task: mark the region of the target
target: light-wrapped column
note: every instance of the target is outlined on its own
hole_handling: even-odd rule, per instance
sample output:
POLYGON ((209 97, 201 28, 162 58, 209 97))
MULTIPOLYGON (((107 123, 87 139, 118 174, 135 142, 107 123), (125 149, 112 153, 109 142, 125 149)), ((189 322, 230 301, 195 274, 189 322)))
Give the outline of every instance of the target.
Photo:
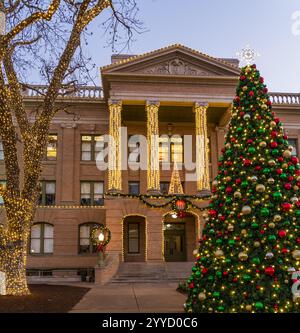
POLYGON ((108 188, 109 192, 122 192, 122 182, 121 159, 121 121, 122 101, 109 100, 109 113, 110 111, 109 120, 109 136, 110 134, 109 143, 109 159, 108 188))
POLYGON ((208 103, 195 103, 194 108, 195 116, 196 138, 196 166, 197 188, 197 192, 206 192, 210 191, 209 172, 209 149, 207 131, 207 115, 208 103))
POLYGON ((160 181, 159 158, 159 131, 158 120, 159 102, 155 101, 156 102, 147 101, 146 105, 147 117, 147 135, 148 153, 147 176, 147 191, 150 193, 160 193, 160 181))

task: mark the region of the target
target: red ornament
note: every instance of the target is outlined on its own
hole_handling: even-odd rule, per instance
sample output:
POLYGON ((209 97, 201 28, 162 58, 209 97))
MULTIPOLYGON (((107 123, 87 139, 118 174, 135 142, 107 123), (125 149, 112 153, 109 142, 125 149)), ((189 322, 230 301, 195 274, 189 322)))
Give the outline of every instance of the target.
POLYGON ((284 238, 286 235, 286 231, 284 230, 280 230, 278 233, 278 234, 280 238, 284 238))
POLYGON ((246 79, 246 76, 242 75, 241 77, 240 75, 240 80, 243 81, 246 79))
POLYGON ((241 184, 241 179, 238 178, 238 180, 237 178, 235 182, 236 184, 237 185, 241 184))
POLYGON ((284 254, 288 253, 288 249, 284 248, 281 250, 282 254, 284 254))
POLYGON ((292 156, 291 158, 291 162, 294 164, 298 164, 299 160, 296 156, 292 156))
POLYGON ((232 280, 232 282, 237 283, 238 282, 238 278, 236 277, 235 276, 232 280))
POLYGON ((277 169, 276 171, 277 175, 278 173, 279 175, 283 173, 283 170, 281 169, 277 169))
POLYGON ((177 200, 175 203, 177 209, 181 211, 185 209, 186 209, 186 202, 183 200, 177 200))
POLYGON ((275 269, 274 268, 270 266, 270 267, 265 268, 265 274, 269 276, 274 276, 275 272, 275 269))
POLYGON ((279 118, 275 118, 274 120, 277 124, 281 121, 280 120, 279 118))
POLYGON ((248 139, 247 142, 248 144, 252 144, 253 142, 253 140, 252 139, 248 139))
POLYGON ((225 190, 226 193, 229 194, 233 191, 232 187, 227 187, 225 190))
POLYGON ((273 140, 270 144, 271 148, 277 148, 278 147, 278 143, 274 141, 273 140))
POLYGON ((208 269, 207 268, 203 268, 202 270, 202 274, 204 274, 204 275, 208 273, 208 269))
POLYGON ((293 185, 289 183, 285 183, 287 184, 284 184, 285 189, 287 190, 291 190, 292 186, 293 185))
POLYGON ((260 166, 256 166, 255 169, 256 170, 258 171, 262 169, 262 167, 260 166))
POLYGON ((251 160, 245 159, 243 162, 244 166, 248 167, 249 166, 251 165, 251 160))
POLYGON ((281 164, 282 163, 284 159, 282 158, 284 157, 279 157, 278 160, 281 164))
POLYGON ((223 274, 224 277, 227 277, 229 273, 228 271, 224 271, 223 274))
POLYGON ((262 77, 260 77, 260 83, 264 83, 264 78, 262 77))
POLYGON ((284 203, 283 202, 282 207, 284 211, 288 211, 292 208, 292 204, 288 203, 284 203))
POLYGON ((276 138, 278 134, 277 131, 272 131, 271 134, 272 138, 276 138))
POLYGON ((254 96, 254 92, 252 91, 250 91, 249 94, 250 97, 253 97, 254 96))
POLYGON ((194 283, 190 283, 189 285, 189 289, 194 289, 194 283))

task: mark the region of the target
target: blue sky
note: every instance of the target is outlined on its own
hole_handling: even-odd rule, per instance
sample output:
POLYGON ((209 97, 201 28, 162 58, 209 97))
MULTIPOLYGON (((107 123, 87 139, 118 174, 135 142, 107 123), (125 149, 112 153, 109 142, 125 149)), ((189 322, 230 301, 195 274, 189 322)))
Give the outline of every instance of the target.
MULTIPOLYGON (((300 0, 294 0, 165 0, 137 0, 140 8, 140 17, 149 31, 141 35, 136 35, 136 41, 132 44, 130 54, 140 54, 172 44, 179 43, 216 57, 236 57, 236 53, 248 44, 261 54, 256 62, 271 91, 292 92, 300 92, 300 30, 298 35, 292 33, 292 26, 297 23, 291 19, 294 12, 300 11, 300 0)), ((99 25, 101 17, 90 26, 94 32, 94 36, 88 47, 88 52, 98 67, 110 63, 111 49, 104 47, 105 41, 99 25)))

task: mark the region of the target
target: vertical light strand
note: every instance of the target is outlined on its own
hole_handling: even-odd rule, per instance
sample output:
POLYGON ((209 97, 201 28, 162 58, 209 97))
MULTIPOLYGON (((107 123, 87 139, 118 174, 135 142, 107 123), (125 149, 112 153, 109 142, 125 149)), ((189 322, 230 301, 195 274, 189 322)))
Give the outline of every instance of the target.
POLYGON ((148 153, 147 176, 147 190, 151 193, 160 192, 160 181, 159 160, 159 141, 158 143, 159 135, 158 116, 159 106, 159 102, 148 102, 148 100, 146 104, 147 118, 147 135, 148 153))
POLYGON ((194 107, 195 117, 196 139, 196 166, 197 188, 197 192, 210 191, 209 174, 209 148, 207 130, 207 115, 208 103, 195 103, 194 107))
POLYGON ((109 120, 109 163, 108 184, 108 188, 110 192, 122 192, 122 182, 121 159, 121 121, 122 101, 117 101, 109 100, 109 113, 110 111, 109 120))

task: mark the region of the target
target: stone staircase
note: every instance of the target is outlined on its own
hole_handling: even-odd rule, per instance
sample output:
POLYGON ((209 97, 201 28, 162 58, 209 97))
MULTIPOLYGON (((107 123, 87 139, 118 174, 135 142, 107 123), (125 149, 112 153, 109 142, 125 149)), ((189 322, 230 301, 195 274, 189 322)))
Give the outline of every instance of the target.
POLYGON ((118 270, 116 274, 110 281, 110 283, 151 283, 172 282, 176 282, 176 283, 184 281, 190 276, 193 263, 191 262, 180 262, 150 263, 146 263, 121 263, 118 270))

